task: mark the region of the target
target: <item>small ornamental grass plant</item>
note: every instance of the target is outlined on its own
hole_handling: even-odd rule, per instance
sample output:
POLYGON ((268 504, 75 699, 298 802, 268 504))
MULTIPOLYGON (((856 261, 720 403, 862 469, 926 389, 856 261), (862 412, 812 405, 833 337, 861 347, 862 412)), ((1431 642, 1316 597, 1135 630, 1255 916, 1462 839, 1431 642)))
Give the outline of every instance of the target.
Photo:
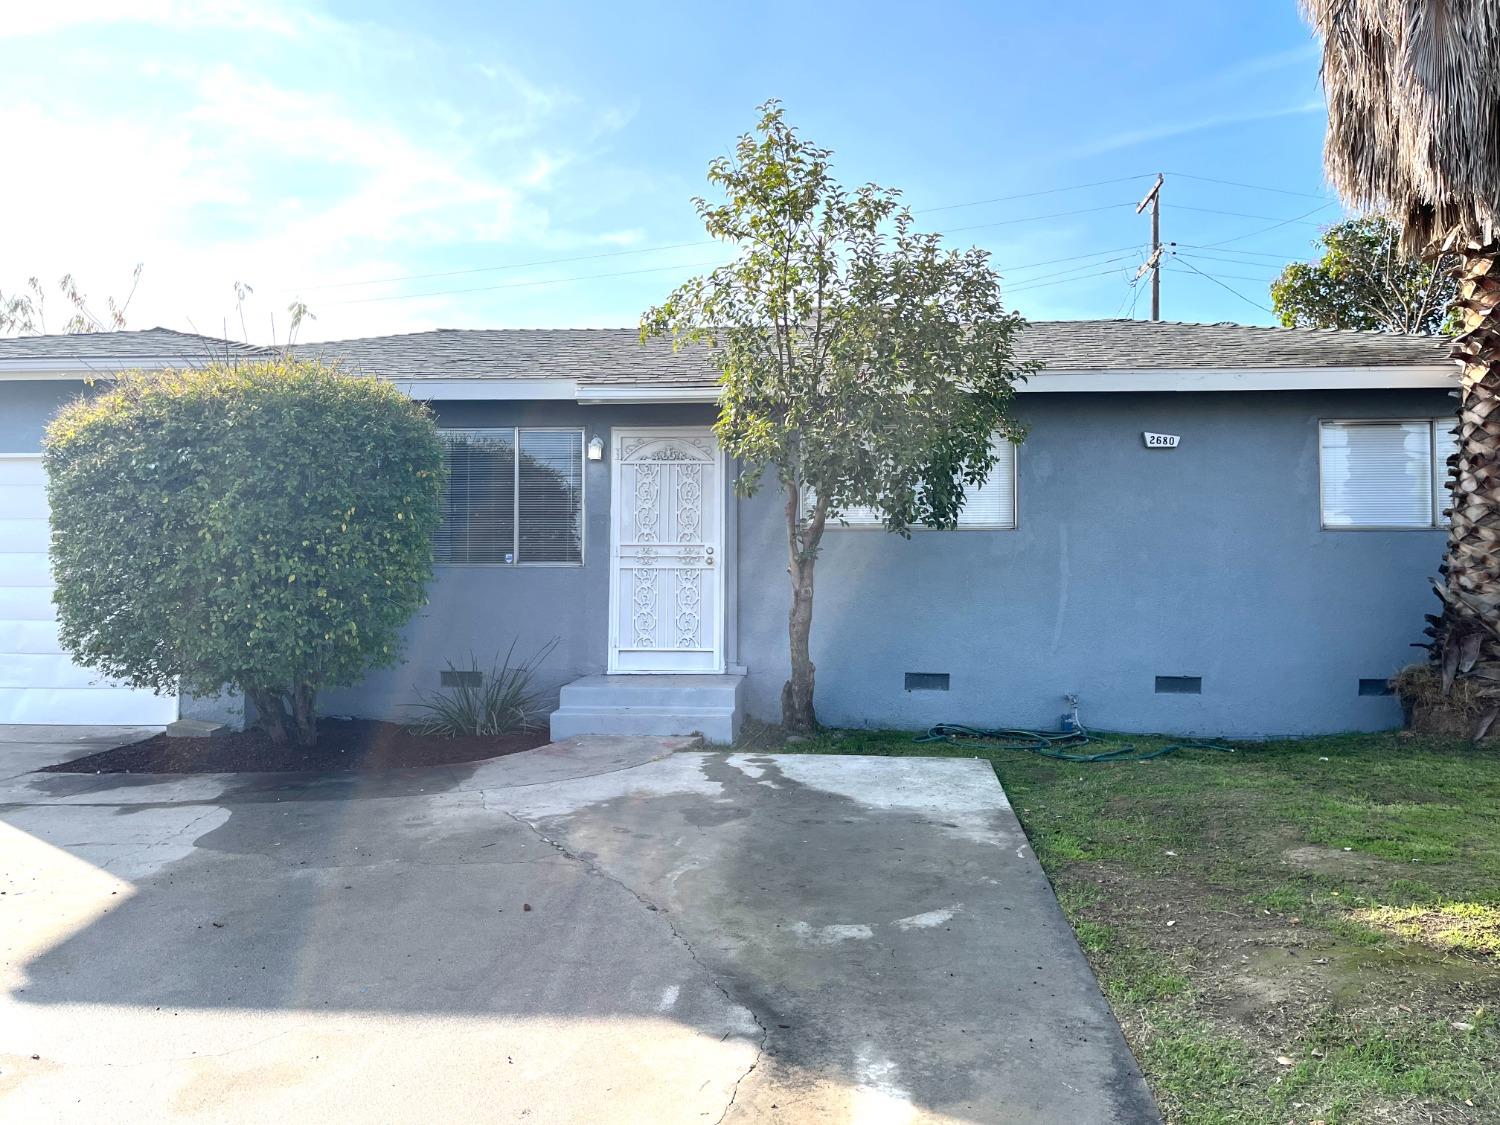
POLYGON ((515 645, 513 641, 504 659, 485 672, 471 653, 468 668, 460 668, 450 662, 448 667, 453 683, 443 689, 423 693, 413 708, 418 714, 408 725, 416 733, 449 737, 480 737, 536 729, 541 715, 541 694, 533 687, 536 670, 556 647, 558 641, 555 637, 528 659, 513 664, 515 645))

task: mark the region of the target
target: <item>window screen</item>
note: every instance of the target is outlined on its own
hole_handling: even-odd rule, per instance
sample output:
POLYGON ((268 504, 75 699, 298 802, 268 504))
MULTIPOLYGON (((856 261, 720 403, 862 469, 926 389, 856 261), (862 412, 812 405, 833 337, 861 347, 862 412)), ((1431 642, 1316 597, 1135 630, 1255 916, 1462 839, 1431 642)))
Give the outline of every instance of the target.
POLYGON ((515 561, 515 463, 514 430, 445 431, 449 477, 444 499, 443 520, 434 540, 434 556, 437 561, 451 563, 511 563, 515 561))
POLYGON ((579 563, 582 558, 582 436, 580 432, 523 430, 519 440, 519 526, 518 561, 522 563, 579 563))
POLYGON ((443 431, 449 471, 442 524, 434 538, 434 560, 448 564, 582 564, 582 431, 501 428, 497 429, 443 431))
POLYGON ((1391 421, 1323 422, 1320 427, 1322 522, 1325 528, 1433 528, 1443 525, 1442 509, 1446 506, 1446 457, 1454 450, 1447 420, 1395 420, 1391 421))
MULTIPOLYGON (((1016 527, 1016 476, 1017 448, 1015 444, 997 435, 993 441, 997 460, 984 484, 980 488, 965 488, 965 501, 957 522, 959 529, 1008 529, 1016 527)), ((852 527, 883 527, 883 520, 878 510, 872 507, 848 507, 842 514, 842 522, 852 527)), ((830 521, 829 527, 841 526, 837 521, 830 521)))

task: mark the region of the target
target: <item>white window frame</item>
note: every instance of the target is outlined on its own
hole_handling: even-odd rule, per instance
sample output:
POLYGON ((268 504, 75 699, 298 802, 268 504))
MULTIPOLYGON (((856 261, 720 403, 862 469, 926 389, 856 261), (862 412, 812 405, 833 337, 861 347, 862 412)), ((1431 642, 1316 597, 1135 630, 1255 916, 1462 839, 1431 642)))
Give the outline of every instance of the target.
POLYGON ((1321 418, 1318 422, 1317 458, 1318 462, 1318 505, 1320 530, 1332 532, 1430 532, 1447 530, 1451 522, 1442 514, 1452 500, 1446 485, 1448 477, 1446 457, 1438 458, 1440 434, 1445 440, 1450 434, 1455 419, 1451 416, 1368 417, 1358 418, 1321 418), (1429 453, 1432 476, 1429 509, 1430 523, 1421 526, 1365 524, 1328 524, 1323 475, 1323 435, 1325 428, 1367 425, 1427 425, 1429 432, 1429 453))
POLYGON ((579 438, 580 465, 579 516, 579 538, 580 556, 578 562, 474 562, 446 561, 434 558, 434 567, 495 568, 507 569, 526 568, 582 568, 587 562, 587 486, 588 466, 585 428, 581 427, 537 426, 485 426, 439 427, 439 437, 472 435, 479 436, 510 434, 515 462, 514 475, 513 556, 519 558, 520 530, 520 451, 522 434, 543 432, 576 434, 579 438))
MULTIPOLYGON (((920 524, 911 525, 910 531, 937 532, 941 531, 976 532, 1011 531, 1018 529, 1020 520, 1019 491, 1019 445, 1001 437, 1002 446, 1009 446, 1011 457, 1011 509, 1013 514, 1011 523, 959 523, 955 528, 936 528, 920 524)), ((846 522, 841 518, 830 515, 824 531, 886 531, 884 522, 864 520, 846 522)), ((959 519, 963 519, 961 509, 959 519)))

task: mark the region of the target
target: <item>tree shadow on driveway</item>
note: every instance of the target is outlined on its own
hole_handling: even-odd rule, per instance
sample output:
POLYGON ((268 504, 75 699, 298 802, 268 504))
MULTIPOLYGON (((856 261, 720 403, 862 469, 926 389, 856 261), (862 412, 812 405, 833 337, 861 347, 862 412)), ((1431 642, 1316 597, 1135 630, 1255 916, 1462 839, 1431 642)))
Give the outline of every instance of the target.
MULTIPOLYGON (((95 904, 81 873, 29 891, 41 905, 75 881, 80 913, 21 919, 37 938, 13 979, 12 1000, 31 1010, 88 1005, 132 1012, 343 1013, 581 1028, 622 1021, 635 1030, 646 1069, 635 1076, 677 1099, 683 1120, 703 1120, 692 1084, 730 1120, 891 1113, 964 1121, 1151 1121, 1156 1111, 1082 956, 987 767, 949 760, 682 754, 605 776, 514 789, 465 791, 451 773, 417 793, 386 783, 368 791, 251 785, 209 801, 107 804, 105 789, 74 795, 82 804, 6 808, 0 818, 36 840, 130 881, 132 891, 95 904), (685 1028, 703 1048, 695 1064, 685 1064, 675 1038, 685 1028)), ((581 1083, 609 1069, 599 1060, 575 1076, 581 1083)))

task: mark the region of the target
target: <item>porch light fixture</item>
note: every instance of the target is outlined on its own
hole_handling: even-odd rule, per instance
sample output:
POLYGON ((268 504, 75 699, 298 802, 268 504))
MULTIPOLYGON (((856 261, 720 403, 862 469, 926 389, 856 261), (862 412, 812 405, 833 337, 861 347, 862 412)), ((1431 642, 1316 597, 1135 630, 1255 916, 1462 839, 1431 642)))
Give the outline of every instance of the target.
POLYGON ((589 440, 587 447, 587 460, 595 462, 602 461, 604 456, 604 444, 603 440, 600 436, 596 435, 589 440))

